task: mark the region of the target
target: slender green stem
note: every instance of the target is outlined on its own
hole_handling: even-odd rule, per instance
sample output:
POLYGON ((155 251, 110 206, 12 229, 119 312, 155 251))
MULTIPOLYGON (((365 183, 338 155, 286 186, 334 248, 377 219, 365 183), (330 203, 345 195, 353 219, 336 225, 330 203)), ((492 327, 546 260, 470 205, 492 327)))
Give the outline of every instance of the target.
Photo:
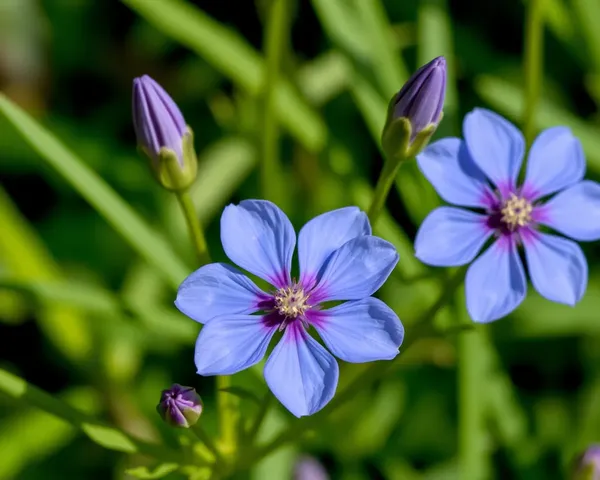
POLYGON ((481 394, 482 386, 485 382, 481 374, 481 363, 482 359, 480 353, 481 343, 479 337, 481 333, 476 330, 472 330, 461 333, 458 337, 458 382, 459 426, 458 433, 459 439, 458 448, 461 477, 476 480, 485 478, 485 458, 482 448, 484 444, 483 439, 485 396, 481 394))
MULTIPOLYGON (((231 376, 217 376, 216 380, 217 386, 217 396, 220 432, 220 446, 227 455, 233 455, 237 446, 237 427, 238 413, 237 411, 238 403, 235 397, 225 391, 231 386, 231 376)), ((200 263, 205 264, 210 262, 210 257, 204 235, 190 195, 188 191, 183 191, 176 194, 186 220, 191 238, 196 250, 200 263)))
MULTIPOLYGON (((294 423, 292 427, 283 432, 265 446, 258 448, 248 460, 251 464, 256 462, 288 443, 298 440, 307 431, 323 423, 324 419, 343 404, 355 397, 356 391, 371 385, 382 377, 390 370, 401 362, 404 356, 400 355, 394 361, 382 362, 375 362, 365 369, 339 393, 331 401, 327 408, 316 414, 309 417, 304 417, 294 423)), ((404 352, 418 340, 433 333, 432 322, 436 315, 453 297, 457 289, 462 283, 464 276, 464 269, 459 269, 446 283, 439 296, 429 309, 425 312, 413 323, 410 333, 400 349, 404 352)))
POLYGON ((390 190, 398 174, 400 166, 403 162, 392 159, 386 159, 383 168, 376 185, 373 198, 367 212, 368 218, 373 226, 383 209, 390 190))
POLYGON ((191 196, 188 190, 181 192, 176 192, 176 196, 180 205, 188 227, 189 233, 201 265, 206 264, 210 262, 210 258, 207 245, 202 228, 191 197, 191 196))
POLYGON ((21 378, 3 369, 0 369, 0 392, 5 394, 17 400, 22 404, 29 405, 40 409, 64 421, 81 430, 93 441, 108 449, 115 450, 131 454, 136 453, 147 455, 166 462, 175 462, 180 463, 186 460, 181 452, 174 451, 162 445, 147 443, 137 439, 114 427, 106 424, 74 408, 67 403, 30 384, 21 378))
POLYGON ((238 411, 239 401, 236 396, 226 391, 232 387, 231 376, 217 376, 216 380, 217 384, 217 403, 219 419, 221 430, 220 446, 222 451, 226 456, 231 457, 234 455, 237 449, 237 441, 239 413, 238 411))
POLYGON ((286 43, 286 36, 288 21, 288 0, 271 0, 267 16, 267 22, 265 32, 265 48, 266 64, 262 91, 263 97, 262 153, 262 160, 260 174, 262 193, 264 198, 275 202, 279 201, 280 185, 277 180, 280 176, 280 167, 278 157, 278 137, 279 131, 274 104, 278 81, 281 61, 286 43))
POLYGON ((525 90, 523 124, 523 130, 528 145, 531 145, 536 133, 535 124, 535 111, 541 91, 542 83, 543 57, 543 33, 544 19, 543 8, 544 0, 529 0, 528 3, 525 30, 525 37, 524 76, 525 90))

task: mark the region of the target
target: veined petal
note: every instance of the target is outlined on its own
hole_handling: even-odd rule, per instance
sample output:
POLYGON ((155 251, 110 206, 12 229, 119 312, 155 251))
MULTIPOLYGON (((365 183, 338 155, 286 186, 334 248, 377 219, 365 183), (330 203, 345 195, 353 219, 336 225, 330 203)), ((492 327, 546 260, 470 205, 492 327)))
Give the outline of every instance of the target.
POLYGON ((600 239, 600 184, 587 180, 578 183, 559 193, 551 199, 544 205, 540 207, 540 222, 576 240, 583 241, 591 241, 600 239))
POLYGON ((523 188, 523 192, 529 199, 533 200, 558 191, 570 186, 582 180, 585 172, 585 159, 582 147, 579 141, 571 132, 570 128, 558 126, 544 130, 535 140, 529 153, 527 164, 526 176, 523 188))
POLYGON ((300 231, 298 238, 298 253, 300 273, 300 282, 307 289, 311 287, 325 261, 334 251, 353 238, 364 235, 371 235, 371 229, 367 215, 357 207, 346 207, 321 214, 307 222, 300 231))
POLYGON ((252 313, 259 310, 259 303, 269 297, 248 278, 238 270, 228 265, 221 263, 213 263, 200 268, 186 278, 179 287, 175 304, 180 311, 197 322, 205 323, 215 317, 225 314, 243 314, 252 313))
POLYGON ((338 383, 339 369, 336 361, 331 354, 327 351, 305 331, 301 324, 294 322, 287 327, 281 340, 276 346, 265 364, 264 373, 265 379, 269 387, 278 400, 296 417, 300 417, 313 414, 322 409, 333 397, 338 383))
POLYGON ((392 244, 380 238, 372 236, 362 236, 354 238, 332 253, 320 273, 317 285, 312 293, 309 301, 317 302, 333 300, 358 300, 370 296, 381 287, 397 263, 399 258, 395 248, 392 244))
POLYGON ((588 266, 584 255, 581 249, 575 242, 561 237, 535 232, 524 241, 526 257, 530 275, 534 288, 543 296, 549 300, 573 306, 581 299, 586 290, 588 277, 588 266))
POLYGON ((466 275, 465 284, 467 309, 474 322, 483 323, 491 322, 509 314, 522 302, 526 294, 527 286, 523 266, 517 252, 516 246, 511 239, 502 238, 497 241, 474 262, 469 268, 466 275))
POLYGON ((238 205, 230 205, 225 208, 221 218, 221 239, 225 252, 230 259, 239 266, 267 281, 279 288, 289 284, 292 258, 296 240, 294 229, 286 215, 274 203, 263 200, 244 200, 238 205))
POLYGON ((471 262, 494 231, 486 225, 487 216, 479 214, 462 209, 450 207, 438 207, 426 217, 418 231, 415 241, 415 256, 425 263, 434 266, 459 266, 471 262))
POLYGON ((397 315, 382 301, 372 297, 368 297, 362 300, 346 302, 330 309, 312 312, 309 317, 309 321, 319 333, 325 344, 334 355, 345 361, 353 363, 360 363, 378 360, 391 360, 397 355, 404 336, 404 329, 397 315))
POLYGON ((205 376, 216 375, 230 375, 243 370, 257 363, 264 357, 271 338, 277 329, 276 325, 271 326, 263 321, 263 317, 256 315, 232 315, 217 317, 204 325, 196 342, 195 355, 195 361, 198 374, 205 376))
POLYGON ((521 132, 511 123, 499 115, 487 109, 477 108, 465 116, 463 124, 463 132, 467 147, 475 163, 498 188, 505 197, 515 184, 521 165, 525 147, 525 141, 521 132))
POLYGON ((421 154, 417 155, 417 163, 421 171, 438 193, 446 202, 460 206, 481 207, 489 207, 489 199, 494 198, 483 172, 476 166, 471 157, 464 141, 458 138, 444 138, 428 146, 421 154))

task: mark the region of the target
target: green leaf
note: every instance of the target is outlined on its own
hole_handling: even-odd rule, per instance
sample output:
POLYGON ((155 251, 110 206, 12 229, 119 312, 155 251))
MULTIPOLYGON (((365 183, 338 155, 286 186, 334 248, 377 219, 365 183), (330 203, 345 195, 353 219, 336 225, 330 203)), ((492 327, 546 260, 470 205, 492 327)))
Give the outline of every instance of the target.
POLYGON ((173 287, 177 287, 189 271, 164 240, 157 232, 153 231, 141 217, 108 185, 101 178, 48 131, 34 120, 23 110, 4 96, 0 94, 0 110, 13 124, 19 131, 23 137, 42 157, 50 165, 86 199, 137 252, 163 274, 173 287))
POLYGON ((251 400, 259 405, 262 401, 252 392, 248 390, 241 387, 233 386, 226 388, 220 389, 220 391, 226 392, 232 395, 245 399, 251 400))
POLYGON ((134 477, 142 479, 157 479, 162 478, 167 475, 179 469, 179 465, 175 463, 165 463, 158 466, 152 471, 147 467, 143 466, 125 470, 125 473, 134 477))
MULTIPOLYGON (((165 0, 158 2, 151 0, 123 0, 124 3, 165 34, 196 52, 215 68, 253 96, 260 94, 262 89, 264 64, 263 58, 235 31, 222 25, 191 4, 176 0, 165 0)), ((327 128, 321 117, 313 110, 307 104, 288 81, 280 80, 277 86, 275 97, 275 106, 281 122, 309 151, 318 152, 324 147, 327 134, 327 128)))

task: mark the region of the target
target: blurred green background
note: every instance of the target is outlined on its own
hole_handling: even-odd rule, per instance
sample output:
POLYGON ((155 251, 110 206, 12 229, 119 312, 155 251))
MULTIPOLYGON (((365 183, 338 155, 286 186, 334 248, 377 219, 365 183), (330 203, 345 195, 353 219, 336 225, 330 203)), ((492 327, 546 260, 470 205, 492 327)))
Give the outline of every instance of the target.
MULTIPOLYGON (((205 401, 204 426, 213 434, 216 428, 213 378, 196 377, 192 350, 199 326, 182 315, 172 306, 176 284, 194 268, 194 256, 176 201, 154 182, 145 159, 136 153, 130 111, 132 78, 148 73, 173 96, 193 129, 200 165, 193 196, 215 260, 225 260, 219 241, 218 219, 225 204, 262 196, 257 165, 261 160, 264 36, 269 0, 122 0, 0 0, 0 86, 3 93, 48 129, 74 156, 55 149, 29 123, 15 120, 4 103, 0 121, 0 366, 59 398, 144 440, 175 441, 154 410, 162 389, 175 382, 196 387, 205 401), (129 219, 111 194, 91 187, 97 179, 93 171, 131 205, 151 230, 122 233, 112 216, 129 219)), ((444 479, 561 479, 575 453, 600 437, 600 248, 589 243, 584 248, 591 268, 587 296, 573 309, 542 300, 531 288, 526 302, 509 318, 454 335, 434 335, 413 345, 385 381, 364 388, 303 439, 276 452, 239 478, 288 479, 298 455, 311 454, 320 460, 333 479, 439 480, 444 479), (458 473, 461 462, 472 466, 468 475, 458 473)), ((280 137, 280 171, 272 174, 279 202, 297 228, 317 213, 354 203, 366 208, 382 162, 378 145, 388 100, 419 65, 445 54, 449 67, 445 117, 435 136, 460 135, 461 117, 475 106, 489 106, 520 125, 523 101, 523 33, 528 3, 515 0, 290 0, 280 78, 273 95, 280 137)), ((600 37, 598 0, 544 0, 545 43, 543 89, 534 120, 537 129, 560 124, 569 125, 585 145, 589 178, 600 178, 600 37)), ((57 417, 0 394, 0 479, 131 478, 124 470, 151 462, 105 449, 57 417)), ((426 268, 413 257, 412 240, 423 217, 441 202, 413 164, 404 165, 375 232, 396 244, 402 257, 398 267, 378 295, 397 311, 407 328, 438 299, 447 271, 426 268)), ((462 292, 434 320, 441 331, 468 323, 462 292)), ((261 434, 266 441, 296 419, 279 406, 270 411, 261 434)), ((234 382, 260 397, 267 391, 258 368, 235 376, 234 382)), ((250 421, 258 408, 251 397, 242 399, 243 420, 250 421)), ((361 368, 342 366, 340 389, 361 368)))

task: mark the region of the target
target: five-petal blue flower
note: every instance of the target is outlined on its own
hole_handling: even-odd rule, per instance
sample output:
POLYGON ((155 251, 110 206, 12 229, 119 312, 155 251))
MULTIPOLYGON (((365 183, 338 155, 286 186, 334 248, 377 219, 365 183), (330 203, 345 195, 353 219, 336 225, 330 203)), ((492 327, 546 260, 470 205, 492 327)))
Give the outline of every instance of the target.
POLYGON ((552 301, 573 305, 581 299, 587 287, 588 267, 581 249, 575 242, 559 236, 541 232, 538 226, 545 226, 576 240, 587 241, 600 239, 600 184, 584 180, 585 160, 580 143, 566 127, 549 128, 540 134, 531 147, 523 185, 516 186, 525 149, 525 141, 520 131, 508 121, 493 112, 483 109, 475 109, 465 117, 463 125, 464 140, 457 138, 445 138, 430 145, 417 159, 420 169, 445 201, 463 207, 473 207, 480 212, 450 207, 441 207, 430 213, 419 229, 415 243, 416 256, 425 263, 436 266, 459 266, 471 262, 490 238, 495 241, 468 269, 465 282, 467 309, 475 322, 492 322, 512 312, 525 298, 527 286, 523 265, 516 247, 523 245, 533 287, 542 295, 552 301), (557 192, 556 196, 547 201, 546 196, 557 192))
POLYGON ((301 230, 298 237, 299 280, 295 283, 291 276, 292 258, 297 238, 290 221, 275 204, 263 200, 248 200, 226 207, 221 218, 221 241, 228 258, 249 272, 269 282, 275 288, 265 293, 239 270, 222 263, 208 264, 190 275, 181 285, 175 302, 180 311, 204 325, 196 342, 195 361, 200 375, 230 375, 245 369, 261 361, 273 336, 280 330, 284 333, 265 364, 264 375, 269 388, 284 406, 298 417, 312 414, 323 408, 334 395, 338 380, 338 365, 332 355, 307 333, 308 328, 313 326, 333 354, 345 361, 356 363, 395 358, 403 339, 403 326, 395 313, 385 303, 370 296, 381 287, 398 261, 398 254, 390 243, 372 235, 368 218, 356 207, 347 207, 325 213, 309 221, 301 230), (322 302, 346 300, 331 309, 322 309, 322 302))

